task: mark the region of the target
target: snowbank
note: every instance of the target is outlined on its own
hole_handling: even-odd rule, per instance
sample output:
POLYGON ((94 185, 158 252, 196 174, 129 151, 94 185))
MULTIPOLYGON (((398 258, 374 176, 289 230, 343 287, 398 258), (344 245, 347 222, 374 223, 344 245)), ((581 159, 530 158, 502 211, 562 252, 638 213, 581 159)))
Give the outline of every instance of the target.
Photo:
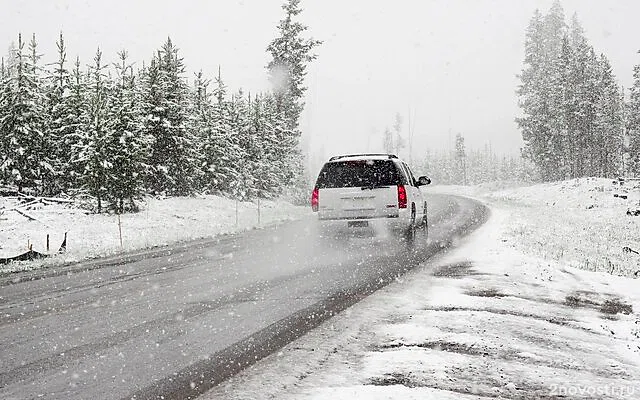
MULTIPOLYGON (((0 257, 11 257, 26 251, 30 245, 37 251, 46 253, 46 237, 50 234, 50 252, 57 252, 67 231, 67 245, 66 252, 46 260, 11 264, 7 266, 0 265, 0 272, 36 268, 46 265, 57 264, 169 244, 181 241, 208 237, 250 229, 304 216, 310 214, 310 208, 294 206, 285 201, 261 201, 258 212, 258 202, 239 202, 220 196, 202 196, 159 199, 148 197, 142 205, 141 212, 121 215, 93 214, 61 204, 34 204, 27 213, 37 220, 32 220, 14 211, 6 211, 0 214, 0 257), (120 231, 122 235, 122 247, 120 243, 120 231)), ((16 201, 0 197, 0 210, 9 209, 16 205, 16 201)))
POLYGON ((592 271, 602 271, 623 276, 634 276, 640 269, 640 247, 640 216, 627 215, 627 211, 640 210, 640 181, 630 181, 623 184, 616 180, 597 178, 584 178, 566 181, 504 189, 501 184, 490 184, 471 187, 457 186, 435 186, 431 189, 436 192, 462 194, 482 200, 496 207, 505 208, 513 214, 513 220, 508 228, 514 246, 528 254, 566 263, 574 267, 592 271))

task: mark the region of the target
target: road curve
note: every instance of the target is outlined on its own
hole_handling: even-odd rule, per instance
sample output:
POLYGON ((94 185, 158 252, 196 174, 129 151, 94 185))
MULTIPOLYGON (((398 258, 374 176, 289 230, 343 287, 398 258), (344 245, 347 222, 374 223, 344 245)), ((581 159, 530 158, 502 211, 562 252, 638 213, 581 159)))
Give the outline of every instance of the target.
POLYGON ((429 241, 419 238, 413 252, 407 252, 405 246, 392 239, 355 239, 329 244, 316 240, 312 220, 304 220, 215 239, 203 240, 55 269, 0 277, 0 399, 44 398, 49 399, 156 399, 181 399, 197 397, 218 383, 296 338, 452 244, 486 220, 489 211, 478 202, 466 198, 429 194, 429 241))

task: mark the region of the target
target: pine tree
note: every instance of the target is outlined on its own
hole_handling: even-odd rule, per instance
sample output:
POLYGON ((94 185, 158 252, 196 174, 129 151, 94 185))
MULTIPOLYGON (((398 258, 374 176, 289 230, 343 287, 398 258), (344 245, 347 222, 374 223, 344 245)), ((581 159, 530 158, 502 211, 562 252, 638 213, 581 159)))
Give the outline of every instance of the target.
POLYGON ((617 84, 610 63, 603 53, 599 59, 599 69, 598 92, 600 96, 596 104, 595 135, 593 157, 595 161, 594 171, 597 176, 614 177, 622 172, 623 138, 624 123, 623 118, 623 107, 620 90, 617 84))
POLYGON ((5 122, 5 118, 8 118, 11 107, 12 95, 12 71, 6 67, 3 57, 2 62, 2 71, 0 83, 0 185, 8 185, 12 184, 12 170, 11 165, 13 161, 11 154, 13 148, 11 138, 13 135, 11 131, 11 125, 5 122))
POLYGON ((266 94, 263 98, 262 115, 264 120, 263 124, 265 128, 263 135, 260 138, 260 146, 263 150, 261 161, 265 179, 261 181, 261 189, 263 193, 273 196, 277 196, 288 190, 291 183, 295 178, 295 173, 300 170, 301 166, 297 164, 301 159, 297 157, 297 153, 293 150, 297 144, 295 140, 287 131, 287 118, 285 114, 278 106, 276 97, 272 94, 266 94))
POLYGON ((285 12, 285 18, 280 21, 278 27, 279 36, 272 41, 266 49, 273 56, 268 65, 269 76, 274 89, 277 107, 285 113, 288 124, 287 128, 293 131, 298 128, 299 116, 304 106, 303 99, 306 88, 304 84, 307 64, 317 57, 312 50, 323 42, 312 39, 307 39, 302 37, 303 32, 307 30, 307 27, 294 19, 303 11, 300 7, 300 0, 288 0, 282 7, 285 12))
POLYGON ((393 135, 391 131, 388 127, 386 127, 383 134, 383 148, 385 152, 385 153, 390 154, 394 153, 395 148, 394 144, 393 135))
POLYGON ((14 75, 16 71, 17 57, 17 47, 15 42, 11 42, 8 48, 7 56, 3 58, 4 68, 4 73, 7 75, 14 75))
POLYGON ((211 100, 212 94, 209 90, 210 81, 204 78, 202 71, 199 71, 196 75, 194 83, 193 101, 193 112, 192 121, 197 149, 197 167, 196 171, 198 175, 194 183, 194 188, 199 191, 205 191, 209 189, 205 178, 205 172, 207 167, 206 156, 206 150, 209 145, 209 141, 212 136, 213 123, 212 118, 212 104, 211 100))
POLYGON ((570 128, 570 124, 575 113, 578 105, 575 101, 576 85, 577 83, 573 77, 572 72, 572 68, 575 56, 573 47, 567 32, 563 37, 562 47, 560 57, 558 61, 558 83, 562 88, 561 95, 562 93, 561 109, 559 122, 560 136, 559 146, 560 168, 557 175, 561 179, 566 179, 575 176, 574 165, 576 149, 575 138, 575 132, 570 128))
POLYGON ((12 71, 4 83, 0 99, 0 130, 2 134, 0 147, 4 156, 0 163, 0 167, 5 183, 16 185, 20 192, 29 187, 36 193, 44 192, 43 179, 53 171, 47 153, 49 146, 44 131, 45 126, 44 115, 44 98, 38 61, 40 57, 37 53, 37 45, 34 37, 30 44, 31 55, 24 54, 24 43, 20 34, 15 52, 15 64, 12 71))
POLYGON ((197 159, 194 155, 195 139, 190 118, 190 94, 184 75, 185 69, 183 61, 178 55, 178 50, 169 38, 154 57, 146 74, 145 114, 147 118, 145 122, 145 130, 152 138, 150 161, 151 172, 147 178, 147 185, 152 192, 173 195, 189 195, 194 191, 197 169, 197 159))
POLYGON ((55 174, 51 183, 51 193, 67 192, 73 183, 72 175, 69 160, 69 156, 72 152, 73 141, 71 140, 76 130, 74 114, 70 103, 71 89, 71 76, 66 67, 66 46, 61 32, 57 43, 58 59, 48 78, 49 85, 47 92, 47 130, 54 145, 50 151, 54 159, 54 168, 55 174))
POLYGON ((546 16, 536 12, 527 30, 525 46, 525 66, 520 76, 521 84, 518 89, 519 102, 524 115, 517 119, 525 144, 523 154, 537 166, 544 181, 570 178, 590 175, 611 176, 618 170, 621 150, 621 114, 620 94, 609 64, 604 56, 598 57, 586 38, 576 15, 572 19, 570 28, 566 26, 561 5, 556 1, 546 16))
POLYGON ((230 175, 233 179, 227 179, 226 190, 233 198, 245 200, 250 196, 245 189, 252 184, 252 179, 248 175, 249 171, 246 164, 247 158, 246 150, 248 145, 247 131, 248 127, 246 118, 247 114, 246 103, 244 100, 242 91, 240 91, 232 96, 226 107, 226 118, 225 125, 226 133, 230 143, 229 147, 235 150, 227 155, 228 169, 230 175))
POLYGON ((226 87, 219 71, 215 82, 216 84, 212 93, 215 101, 212 107, 203 144, 201 148, 204 177, 204 188, 207 192, 215 194, 231 194, 231 188, 240 178, 235 164, 241 159, 241 150, 233 136, 231 124, 231 117, 229 109, 229 104, 226 99, 226 87))
POLYGON ((279 128, 283 134, 292 137, 283 140, 289 145, 284 148, 284 158, 289 159, 291 163, 289 170, 294 172, 290 180, 286 182, 287 186, 296 186, 303 195, 296 196, 306 200, 304 159, 299 146, 301 133, 299 129, 299 119, 304 106, 303 98, 306 90, 304 83, 307 65, 317 57, 313 50, 322 42, 302 36, 307 27, 295 19, 301 13, 300 0, 287 0, 282 7, 285 12, 285 17, 278 23, 278 36, 266 47, 272 58, 267 66, 270 80, 273 86, 276 108, 276 115, 283 115, 285 125, 279 128))
POLYGON ((143 194, 143 177, 146 170, 146 161, 148 140, 142 131, 139 102, 136 95, 135 78, 132 67, 128 62, 128 55, 126 51, 118 52, 119 62, 116 66, 117 78, 113 92, 110 97, 110 102, 108 112, 108 119, 112 125, 106 145, 107 149, 107 157, 111 166, 106 177, 107 192, 113 209, 118 213, 122 213, 128 210, 137 210, 135 200, 143 194), (128 200, 128 206, 124 203, 128 200))
POLYGON ((249 194, 251 198, 255 197, 266 198, 270 197, 279 192, 279 189, 276 165, 269 160, 269 155, 276 153, 277 144, 273 135, 274 132, 271 125, 268 105, 269 95, 259 95, 254 98, 253 102, 249 104, 250 109, 249 122, 249 132, 250 144, 245 151, 247 160, 250 162, 252 185, 252 190, 249 194))
POLYGON ((29 58, 33 80, 33 108, 32 112, 37 113, 31 116, 34 121, 34 125, 39 127, 40 134, 34 147, 35 155, 38 162, 35 168, 38 183, 37 193, 52 195, 60 192, 55 182, 56 174, 55 168, 56 160, 55 151, 56 147, 55 138, 48 129, 48 121, 46 92, 45 89, 46 85, 43 68, 39 65, 42 55, 38 53, 36 37, 33 33, 29 46, 30 54, 29 58))
POLYGON ((259 178, 259 171, 255 169, 256 157, 260 156, 256 149, 258 132, 253 129, 251 111, 251 97, 245 98, 243 91, 241 89, 232 99, 231 110, 233 131, 236 138, 236 143, 241 150, 239 158, 236 165, 237 172, 240 178, 236 187, 232 191, 237 198, 249 200, 255 198, 260 191, 257 185, 259 178))
POLYGON ((464 138, 459 132, 456 136, 455 147, 455 156, 457 163, 457 167, 459 179, 459 183, 467 185, 467 158, 465 145, 464 138))
POLYGON ((64 148, 68 148, 70 153, 64 158, 68 161, 63 163, 64 167, 63 172, 62 183, 64 188, 74 194, 80 192, 86 192, 83 188, 85 183, 84 176, 85 173, 84 146, 87 142, 89 127, 89 104, 88 99, 89 89, 88 76, 80 69, 81 63, 79 57, 76 57, 75 63, 70 75, 69 92, 68 97, 63 97, 63 110, 59 111, 66 117, 67 121, 66 125, 60 125, 65 127, 61 133, 63 135, 60 144, 64 148))
POLYGON ((95 198, 98 213, 103 212, 104 202, 109 199, 108 187, 109 181, 109 175, 114 167, 110 158, 111 154, 110 139, 114 126, 109 114, 110 100, 110 84, 105 66, 102 61, 102 51, 98 49, 94 58, 94 64, 90 66, 90 76, 87 95, 88 99, 86 113, 87 125, 80 146, 79 157, 83 167, 82 180, 83 189, 95 198))
POLYGON ((629 171, 633 173, 636 177, 640 177, 640 64, 634 67, 633 72, 633 85, 630 89, 629 100, 627 107, 627 114, 626 123, 628 146, 628 153, 627 161, 629 165, 627 167, 629 171))
POLYGON ((544 180, 554 179, 551 173, 553 169, 549 157, 550 136, 549 127, 549 106, 547 96, 549 92, 547 77, 548 71, 545 70, 549 58, 546 40, 544 17, 537 9, 526 31, 524 68, 520 76, 521 83, 518 88, 519 103, 524 115, 516 120, 522 132, 522 136, 525 143, 524 154, 540 168, 544 180))
POLYGON ((589 45, 583 31, 576 17, 574 16, 571 29, 572 44, 574 49, 574 58, 571 73, 574 87, 573 100, 574 111, 569 122, 569 129, 573 136, 574 150, 573 155, 574 173, 572 177, 578 177, 595 174, 593 163, 594 159, 596 136, 595 129, 596 107, 599 95, 598 90, 599 66, 593 47, 589 45))
POLYGON ((406 147, 405 141, 401 134, 402 132, 402 127, 403 121, 402 117, 400 113, 396 113, 393 127, 395 135, 395 154, 399 154, 402 149, 406 147))

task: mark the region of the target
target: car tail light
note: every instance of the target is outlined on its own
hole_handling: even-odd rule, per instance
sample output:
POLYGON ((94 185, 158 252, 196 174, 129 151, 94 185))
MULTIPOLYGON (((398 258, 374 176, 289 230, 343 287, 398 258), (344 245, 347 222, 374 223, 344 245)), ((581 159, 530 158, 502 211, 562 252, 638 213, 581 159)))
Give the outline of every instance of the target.
POLYGON ((311 202, 313 212, 317 212, 319 208, 319 189, 316 187, 315 187, 312 193, 311 202))
POLYGON ((404 185, 398 185, 397 189, 398 201, 398 207, 401 208, 407 208, 407 195, 406 190, 404 185))

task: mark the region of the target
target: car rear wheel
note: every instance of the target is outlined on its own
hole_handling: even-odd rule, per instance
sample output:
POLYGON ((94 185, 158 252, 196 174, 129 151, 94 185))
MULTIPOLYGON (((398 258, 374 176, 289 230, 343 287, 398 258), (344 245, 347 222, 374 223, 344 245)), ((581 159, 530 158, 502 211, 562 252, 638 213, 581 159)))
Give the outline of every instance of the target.
POLYGON ((416 214, 415 205, 412 205, 412 208, 410 224, 408 228, 407 227, 405 231, 404 238, 405 240, 408 245, 413 246, 415 242, 416 236, 417 227, 415 222, 416 216, 416 214))
POLYGON ((424 236, 425 241, 428 237, 428 219, 427 208, 427 204, 425 201, 424 206, 424 210, 422 219, 420 227, 424 236))
POLYGON ((429 238, 428 237, 428 230, 429 232, 428 225, 428 220, 426 216, 425 216, 422 223, 422 228, 425 239, 429 238))

